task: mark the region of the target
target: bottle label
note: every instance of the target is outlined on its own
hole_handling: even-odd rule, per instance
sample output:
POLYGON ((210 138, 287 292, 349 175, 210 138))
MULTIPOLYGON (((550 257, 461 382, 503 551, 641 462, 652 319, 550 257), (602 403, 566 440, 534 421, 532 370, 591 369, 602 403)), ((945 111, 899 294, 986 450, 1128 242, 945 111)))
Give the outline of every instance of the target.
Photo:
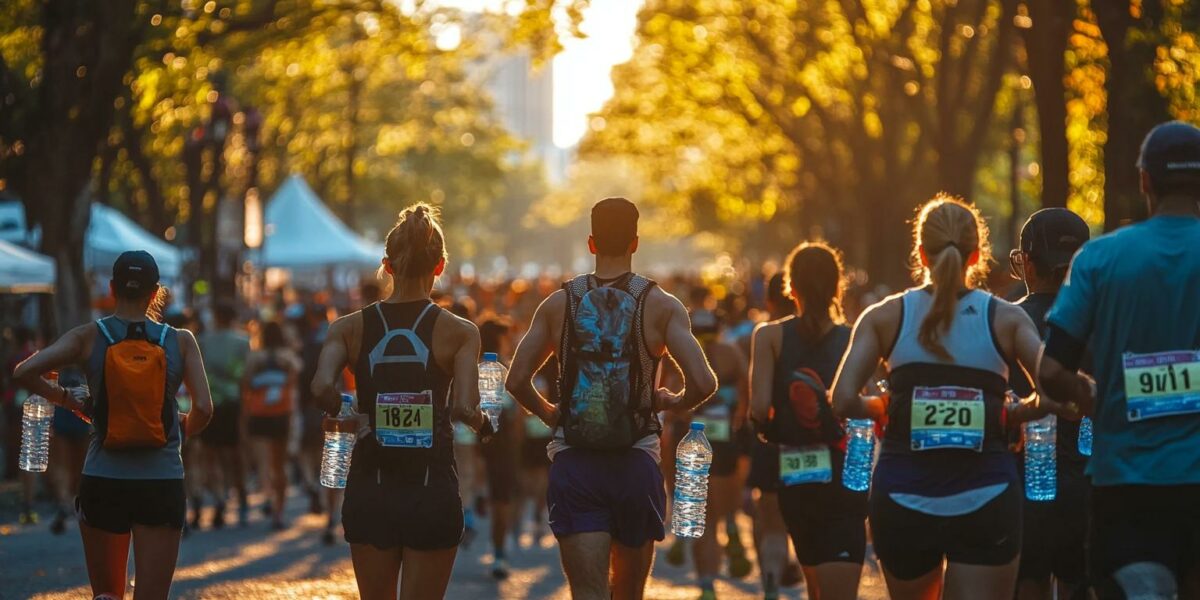
POLYGON ((832 466, 829 448, 824 445, 797 447, 786 446, 780 445, 780 481, 785 486, 815 483, 827 483, 832 481, 832 466))
POLYGON ((937 387, 916 387, 913 391, 910 440, 912 450, 919 451, 934 449, 970 449, 978 452, 982 450, 985 430, 985 406, 982 389, 949 386, 937 387))
POLYGON ((419 393, 401 392, 379 393, 376 397, 376 438, 381 446, 403 448, 431 448, 433 444, 433 413, 432 392, 427 390, 419 393))
POLYGON ((693 416, 693 422, 704 424, 704 434, 710 442, 729 442, 732 437, 732 427, 729 414, 729 408, 724 405, 716 405, 701 414, 693 416))
POLYGON ((1127 353, 1123 355, 1124 381, 1127 400, 1126 405, 1128 419, 1132 422, 1168 416, 1200 413, 1200 350, 1190 351, 1173 351, 1144 354, 1127 353))

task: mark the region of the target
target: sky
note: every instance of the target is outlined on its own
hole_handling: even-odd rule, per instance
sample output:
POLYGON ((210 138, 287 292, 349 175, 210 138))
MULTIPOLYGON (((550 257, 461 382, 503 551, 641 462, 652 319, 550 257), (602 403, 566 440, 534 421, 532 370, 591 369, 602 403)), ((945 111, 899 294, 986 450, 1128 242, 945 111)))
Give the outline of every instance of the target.
MULTIPOLYGON (((610 73, 613 66, 625 62, 631 57, 637 12, 644 0, 594 0, 584 13, 582 28, 587 37, 579 40, 564 32, 562 38, 564 49, 554 60, 554 143, 563 148, 573 146, 588 128, 588 115, 600 109, 613 93, 610 73)), ((440 0, 440 4, 468 10, 503 10, 506 0, 440 0)))

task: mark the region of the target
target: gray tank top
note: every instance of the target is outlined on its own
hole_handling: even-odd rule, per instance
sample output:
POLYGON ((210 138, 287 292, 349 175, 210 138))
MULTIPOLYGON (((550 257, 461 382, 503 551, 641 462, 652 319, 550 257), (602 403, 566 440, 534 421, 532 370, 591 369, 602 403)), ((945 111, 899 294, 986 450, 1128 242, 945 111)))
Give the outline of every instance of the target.
MULTIPOLYGON (((181 451, 181 434, 177 418, 168 432, 167 443, 164 447, 142 450, 105 450, 99 435, 93 429, 83 469, 83 475, 116 479, 150 480, 155 479, 183 479, 184 473, 181 451)), ((175 391, 179 389, 183 378, 183 363, 176 330, 168 325, 147 320, 147 338, 156 341, 161 338, 167 361, 167 401, 174 407, 175 391)), ((105 354, 108 344, 103 332, 97 331, 95 344, 87 363, 87 383, 94 394, 104 386, 104 374, 105 354)), ((101 320, 114 340, 123 340, 127 333, 128 323, 115 317, 107 317, 101 320)))

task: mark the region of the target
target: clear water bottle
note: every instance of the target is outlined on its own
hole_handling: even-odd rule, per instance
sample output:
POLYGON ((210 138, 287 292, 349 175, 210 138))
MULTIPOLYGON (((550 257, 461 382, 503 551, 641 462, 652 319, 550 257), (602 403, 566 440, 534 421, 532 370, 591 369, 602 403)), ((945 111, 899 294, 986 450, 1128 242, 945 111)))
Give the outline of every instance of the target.
POLYGON ((324 487, 341 489, 346 486, 353 448, 355 444, 358 427, 358 420, 354 408, 354 396, 350 394, 342 394, 341 408, 337 417, 325 419, 323 423, 324 435, 324 444, 321 463, 320 482, 324 487))
POLYGON ((874 422, 869 419, 849 419, 847 423, 848 442, 842 476, 843 485, 848 489, 855 491, 866 491, 869 487, 872 471, 872 465, 874 454, 874 422))
MULTIPOLYGON (((21 470, 28 472, 45 472, 48 467, 49 447, 54 406, 45 398, 32 393, 24 400, 22 408, 22 437, 17 464, 21 470)), ((58 373, 49 373, 47 379, 53 383, 57 383, 58 373)))
POLYGON ((494 431, 498 431, 500 416, 504 406, 506 369, 500 362, 497 353, 483 353, 483 362, 479 363, 478 372, 481 409, 491 422, 494 431))
POLYGON ((1093 425, 1092 420, 1088 417, 1084 417, 1080 422, 1078 442, 1078 452, 1083 456, 1091 456, 1093 449, 1093 425))
POLYGON ((676 476, 674 498, 672 512, 672 530, 675 536, 697 538, 702 536, 705 530, 706 504, 708 493, 708 480, 712 459, 712 449, 704 433, 704 423, 692 422, 689 433, 678 444, 676 456, 676 476))
POLYGON ((1056 499, 1056 415, 1050 414, 1041 419, 1024 424, 1025 446, 1025 490, 1026 498, 1032 501, 1050 501, 1056 499))

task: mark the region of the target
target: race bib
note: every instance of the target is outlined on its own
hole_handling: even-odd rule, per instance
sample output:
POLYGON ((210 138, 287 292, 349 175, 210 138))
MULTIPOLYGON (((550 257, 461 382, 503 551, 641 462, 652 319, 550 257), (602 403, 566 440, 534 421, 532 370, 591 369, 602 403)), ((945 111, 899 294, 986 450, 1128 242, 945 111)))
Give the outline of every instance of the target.
POLYGON ((433 444, 433 407, 431 390, 418 393, 398 392, 378 394, 376 398, 376 437, 380 445, 386 447, 411 448, 431 448, 433 444))
POLYGON ((553 432, 540 418, 535 415, 527 415, 524 419, 526 437, 531 438, 548 438, 552 437, 553 432))
POLYGON ((830 451, 828 447, 823 445, 802 447, 780 446, 780 481, 785 486, 815 483, 827 483, 832 481, 832 469, 830 451))
POLYGON ((704 431, 705 435, 710 442, 728 442, 731 440, 732 428, 729 413, 729 408, 723 405, 719 405, 706 410, 703 414, 695 415, 692 421, 704 424, 704 431))
POLYGON ((913 392, 910 436, 911 448, 915 451, 950 448, 982 451, 985 428, 985 406, 982 391, 978 389, 949 386, 937 387, 916 387, 913 392))
POLYGON ((1168 416, 1200 413, 1200 350, 1194 351, 1172 351, 1144 354, 1127 353, 1123 355, 1123 363, 1126 397, 1127 418, 1132 422, 1168 416))

